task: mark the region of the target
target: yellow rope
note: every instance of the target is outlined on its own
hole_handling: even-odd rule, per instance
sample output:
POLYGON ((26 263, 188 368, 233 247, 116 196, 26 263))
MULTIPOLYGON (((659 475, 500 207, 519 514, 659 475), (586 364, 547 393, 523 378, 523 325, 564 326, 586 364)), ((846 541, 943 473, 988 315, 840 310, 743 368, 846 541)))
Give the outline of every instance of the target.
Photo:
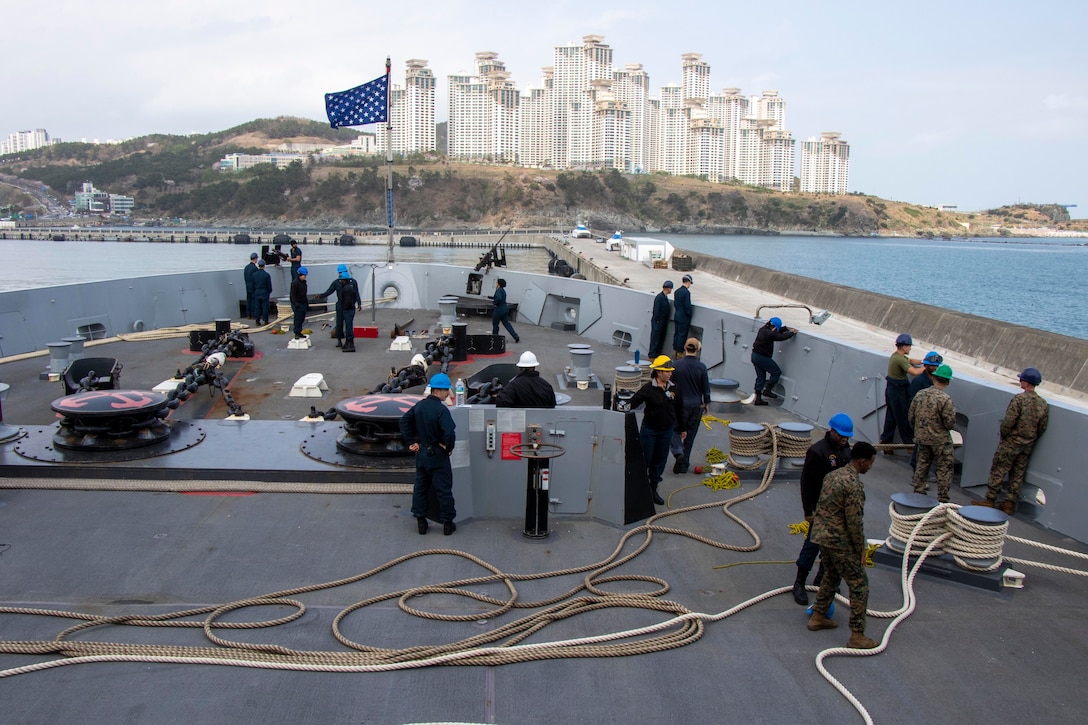
POLYGON ((794 535, 798 534, 807 536, 810 526, 809 521, 802 521, 802 522, 788 525, 790 535, 794 535))
POLYGON ((738 488, 740 485, 739 477, 733 471, 726 471, 725 473, 709 476, 703 479, 703 485, 715 491, 721 490, 738 488))
POLYGON ((727 456, 717 447, 711 447, 706 454, 706 461, 710 464, 715 464, 724 462, 727 460, 727 456))
POLYGON ((708 431, 712 431, 713 429, 711 423, 717 422, 727 426, 731 423, 731 421, 722 419, 710 414, 706 414, 701 417, 701 421, 708 431))

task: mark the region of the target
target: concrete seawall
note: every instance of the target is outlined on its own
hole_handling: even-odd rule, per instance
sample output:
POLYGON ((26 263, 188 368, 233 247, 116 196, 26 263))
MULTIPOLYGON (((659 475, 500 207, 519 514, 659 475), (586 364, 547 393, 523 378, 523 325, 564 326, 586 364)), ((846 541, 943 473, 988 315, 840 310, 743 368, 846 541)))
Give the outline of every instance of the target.
MULTIPOLYGON (((546 248, 555 256, 565 261, 579 274, 583 275, 587 280, 622 286, 624 280, 615 276, 605 269, 603 264, 599 265, 592 259, 583 258, 578 252, 553 237, 543 235, 531 238, 535 242, 539 243, 546 248)), ((601 246, 601 254, 605 255, 605 248, 601 246)))
POLYGON ((763 290, 884 329, 908 332, 986 364, 1017 370, 1032 366, 1044 371, 1044 381, 1088 393, 1088 341, 880 294, 685 250, 693 260, 696 269, 723 279, 763 290))

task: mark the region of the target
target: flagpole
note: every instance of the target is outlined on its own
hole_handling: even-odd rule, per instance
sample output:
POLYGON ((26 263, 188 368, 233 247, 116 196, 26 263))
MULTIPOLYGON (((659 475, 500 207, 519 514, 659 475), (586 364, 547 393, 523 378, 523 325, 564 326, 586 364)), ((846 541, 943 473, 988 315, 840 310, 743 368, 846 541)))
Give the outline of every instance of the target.
POLYGON ((387 151, 387 183, 386 187, 388 228, 388 242, 387 263, 394 263, 394 218, 393 195, 393 174, 392 125, 391 121, 392 111, 390 100, 391 96, 391 58, 387 55, 386 66, 386 97, 387 151))

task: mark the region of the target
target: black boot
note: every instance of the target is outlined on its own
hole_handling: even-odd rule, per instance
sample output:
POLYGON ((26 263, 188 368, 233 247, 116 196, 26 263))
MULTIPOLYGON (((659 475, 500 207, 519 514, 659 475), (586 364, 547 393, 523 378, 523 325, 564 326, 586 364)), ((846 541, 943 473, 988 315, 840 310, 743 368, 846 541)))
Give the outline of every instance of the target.
POLYGON ((417 517, 417 529, 419 534, 423 535, 427 534, 429 526, 426 517, 417 517))
POLYGON ((762 390, 762 397, 771 400, 779 398, 769 387, 762 390))
POLYGON ((762 398, 762 391, 755 391, 755 398, 754 405, 759 406, 764 406, 769 404, 762 398))
POLYGON ((344 345, 341 352, 352 352, 352 353, 356 351, 354 344, 354 339, 349 339, 344 345))
POLYGON ((343 347, 343 342, 341 338, 337 338, 336 346, 334 347, 339 348, 343 347))
POLYGON ((806 588, 806 580, 809 572, 798 567, 797 577, 793 585, 792 595, 795 601, 798 605, 806 606, 810 603, 806 588))
POLYGON ((664 505, 664 501, 660 495, 659 495, 657 486, 652 487, 652 496, 653 500, 656 505, 664 505))
POLYGON ((683 456, 679 454, 675 454, 675 462, 672 471, 675 474, 679 474, 684 472, 685 467, 683 456))

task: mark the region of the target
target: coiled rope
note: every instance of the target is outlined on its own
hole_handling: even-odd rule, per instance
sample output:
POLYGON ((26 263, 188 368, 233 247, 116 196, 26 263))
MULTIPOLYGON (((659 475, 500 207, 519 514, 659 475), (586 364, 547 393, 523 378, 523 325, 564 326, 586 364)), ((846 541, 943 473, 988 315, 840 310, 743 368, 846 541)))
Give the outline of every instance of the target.
POLYGON ((729 427, 729 448, 728 461, 730 466, 739 470, 755 470, 765 465, 764 457, 804 458, 812 439, 808 436, 799 436, 774 427, 767 423, 761 423, 763 430, 755 435, 742 435, 729 427), (738 456, 758 459, 748 463, 737 461, 738 456))
MULTIPOLYGON (((630 562, 650 546, 655 533, 679 535, 726 551, 753 552, 762 546, 758 533, 729 509, 762 493, 772 482, 778 459, 773 455, 758 487, 729 499, 661 512, 622 536, 613 552, 600 562, 551 572, 520 574, 506 572, 468 553, 450 549, 432 549, 405 555, 361 574, 331 582, 289 589, 229 603, 158 615, 129 615, 110 617, 66 611, 2 607, 0 613, 55 617, 82 621, 47 641, 0 641, 0 652, 60 656, 53 660, 0 671, 0 678, 73 664, 113 661, 204 664, 333 672, 373 672, 441 665, 495 665, 534 660, 573 657, 614 657, 660 651, 690 644, 701 637, 706 621, 718 621, 790 588, 778 588, 714 616, 692 612, 682 605, 662 598, 670 589, 667 582, 657 577, 634 574, 610 575, 611 571, 630 562), (357 602, 339 612, 333 623, 333 636, 350 650, 345 652, 296 650, 276 645, 235 641, 222 636, 221 630, 266 628, 293 621, 304 614, 306 606, 293 596, 359 582, 418 557, 451 556, 463 558, 489 572, 481 576, 398 590, 357 602), (341 628, 346 617, 375 603, 396 599, 399 609, 414 616, 443 621, 470 621, 495 617, 517 608, 545 608, 494 630, 450 644, 391 649, 371 647, 352 640, 341 628), (672 614, 671 618, 649 627, 565 641, 523 645, 523 640, 554 622, 604 608, 640 608, 672 614), (104 625, 201 628, 214 647, 186 647, 73 640, 70 636, 104 625), (751 545, 726 544, 684 529, 660 525, 668 517, 718 507, 752 537, 751 545), (461 596, 493 606, 492 612, 457 615, 438 614, 407 604, 412 598, 429 594, 461 596), (516 582, 533 581, 582 573, 582 582, 565 593, 539 601, 519 601, 516 582), (292 614, 264 621, 224 622, 219 619, 230 611, 266 606, 295 608, 292 614), (611 593, 605 588, 622 582, 648 584, 653 588, 647 592, 611 593), (503 598, 465 588, 500 583, 507 593, 503 598), (623 553, 634 536, 644 538, 630 553, 623 553)), ((778 449, 772 432, 771 452, 778 449)))
MULTIPOLYGON (((449 549, 431 549, 403 556, 361 574, 331 582, 285 590, 230 603, 158 615, 129 615, 110 617, 66 611, 3 607, 0 613, 46 616, 81 621, 47 641, 0 641, 0 652, 58 656, 60 658, 0 671, 1 678, 69 665, 99 662, 131 662, 216 665, 319 672, 380 672, 441 665, 490 665, 557 658, 626 656, 680 647, 700 639, 706 623, 720 621, 772 597, 793 591, 791 586, 778 587, 716 614, 694 613, 679 604, 660 598, 670 590, 665 580, 645 575, 606 575, 611 570, 627 564, 650 546, 654 533, 673 533, 726 551, 751 552, 761 548, 760 536, 729 509, 764 492, 773 478, 778 456, 772 456, 758 488, 722 502, 710 502, 660 513, 623 535, 612 553, 599 562, 552 572, 518 574, 505 572, 465 552, 449 549), (305 606, 293 596, 359 582, 413 559, 430 556, 462 557, 487 571, 485 575, 438 584, 407 588, 363 600, 339 612, 334 623, 334 636, 350 650, 345 652, 295 650, 276 645, 239 642, 221 636, 223 630, 264 628, 295 621, 305 613, 305 606), (346 617, 375 603, 394 599, 405 613, 445 622, 490 618, 517 608, 545 608, 493 631, 449 644, 393 649, 371 647, 355 642, 341 630, 346 617), (523 640, 544 630, 550 623, 608 607, 637 608, 672 614, 670 618, 646 627, 574 639, 528 644, 523 640), (69 639, 101 625, 201 628, 216 647, 188 647, 99 642, 69 639), (665 518, 720 507, 723 513, 747 531, 754 542, 748 546, 721 543, 686 530, 662 525, 665 518), (441 615, 407 604, 414 597, 433 593, 466 597, 495 607, 488 613, 468 615, 441 615), (539 580, 572 574, 583 574, 582 582, 563 594, 533 603, 518 600, 517 582, 539 580), (224 622, 219 619, 228 612, 257 607, 294 608, 288 615, 262 621, 224 622), (654 585, 649 592, 611 593, 602 588, 623 582, 636 582, 654 585), (507 596, 494 597, 464 588, 486 584, 502 585, 507 596), (644 538, 631 552, 623 553, 636 535, 644 538)), ((869 611, 869 616, 892 619, 877 648, 865 650, 836 647, 818 653, 816 668, 855 708, 868 724, 873 722, 866 709, 824 666, 825 659, 836 656, 872 656, 884 652, 897 625, 911 614, 917 604, 912 583, 925 559, 954 535, 948 531, 923 546, 916 540, 934 518, 947 517, 954 504, 943 504, 922 515, 904 540, 907 551, 921 551, 912 567, 906 555, 901 566, 902 607, 891 612, 869 611)), ((1083 555, 1013 537, 1009 539, 1088 559, 1083 555)), ((772 453, 777 451, 776 435, 772 432, 772 453)))

